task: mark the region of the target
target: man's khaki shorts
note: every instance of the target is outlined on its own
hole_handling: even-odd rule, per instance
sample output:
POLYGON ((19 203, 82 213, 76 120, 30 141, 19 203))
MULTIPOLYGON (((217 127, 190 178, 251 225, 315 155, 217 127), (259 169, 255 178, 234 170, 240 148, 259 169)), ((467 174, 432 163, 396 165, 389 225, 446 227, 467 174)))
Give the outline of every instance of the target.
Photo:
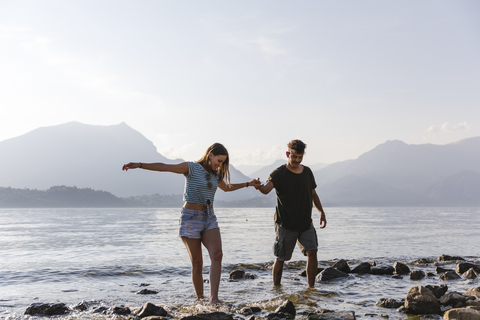
POLYGON ((318 248, 318 241, 316 231, 312 223, 309 229, 305 231, 295 231, 286 229, 282 227, 278 224, 275 224, 275 228, 276 234, 275 242, 273 247, 273 251, 276 258, 281 261, 287 261, 291 259, 295 245, 298 241, 298 245, 302 253, 306 256, 306 251, 314 250, 315 252, 318 248))

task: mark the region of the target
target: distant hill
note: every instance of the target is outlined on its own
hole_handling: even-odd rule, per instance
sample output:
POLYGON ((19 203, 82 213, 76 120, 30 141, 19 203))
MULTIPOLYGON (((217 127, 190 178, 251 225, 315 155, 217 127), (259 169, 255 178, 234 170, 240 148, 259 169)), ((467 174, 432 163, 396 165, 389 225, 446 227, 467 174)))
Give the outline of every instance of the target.
POLYGON ((355 159, 335 163, 315 172, 316 181, 319 186, 320 194, 325 203, 340 205, 424 205, 474 206, 480 204, 476 199, 480 199, 480 136, 445 145, 424 144, 420 145, 408 145, 401 141, 388 141, 355 159))
MULTIPOLYGON (((154 144, 138 132, 124 123, 118 125, 108 126, 88 125, 76 122, 71 122, 62 125, 39 128, 21 136, 0 142, 0 174, 0 186, 5 187, 38 189, 45 190, 53 186, 64 185, 108 191, 115 195, 120 197, 155 194, 183 194, 184 186, 184 177, 178 174, 168 173, 151 172, 144 170, 130 170, 126 172, 121 170, 123 164, 131 161, 177 163, 182 162, 182 159, 170 160, 158 153, 154 144)), ((216 199, 223 200, 235 200, 252 198, 259 193, 252 188, 248 188, 229 193, 217 192, 216 199)), ((244 182, 250 179, 230 165, 232 182, 244 182)))

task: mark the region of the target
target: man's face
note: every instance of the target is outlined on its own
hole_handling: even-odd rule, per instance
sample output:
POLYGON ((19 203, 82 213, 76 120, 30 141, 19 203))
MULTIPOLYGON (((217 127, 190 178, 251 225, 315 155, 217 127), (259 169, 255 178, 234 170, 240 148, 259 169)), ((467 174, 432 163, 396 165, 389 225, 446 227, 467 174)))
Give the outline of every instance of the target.
POLYGON ((303 159, 304 154, 303 153, 301 154, 296 153, 295 150, 288 149, 290 150, 286 153, 288 158, 288 163, 291 167, 296 168, 299 166, 303 159))

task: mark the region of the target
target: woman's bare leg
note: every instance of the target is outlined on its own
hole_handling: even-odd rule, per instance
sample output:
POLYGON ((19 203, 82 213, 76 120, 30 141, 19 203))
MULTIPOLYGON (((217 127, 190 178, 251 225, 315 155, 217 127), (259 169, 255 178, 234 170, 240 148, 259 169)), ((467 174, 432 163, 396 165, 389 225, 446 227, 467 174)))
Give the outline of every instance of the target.
POLYGON ((197 239, 185 237, 181 237, 183 242, 186 247, 190 257, 192 266, 192 282, 198 299, 203 299, 204 297, 202 269, 203 271, 203 261, 201 243, 201 239, 197 239))
POLYGON ((220 229, 217 228, 206 231, 202 236, 202 241, 204 245, 207 249, 209 253, 211 264, 209 276, 210 282, 210 303, 223 303, 218 297, 219 285, 221 276, 222 260, 223 255, 222 248, 220 229))

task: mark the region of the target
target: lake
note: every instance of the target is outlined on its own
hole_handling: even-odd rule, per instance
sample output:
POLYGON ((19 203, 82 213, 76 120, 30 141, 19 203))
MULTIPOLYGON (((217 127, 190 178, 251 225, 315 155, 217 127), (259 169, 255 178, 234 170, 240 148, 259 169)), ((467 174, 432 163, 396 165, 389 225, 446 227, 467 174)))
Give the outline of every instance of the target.
MULTIPOLYGON (((190 276, 190 262, 184 246, 178 236, 178 221, 180 209, 161 209, 130 208, 126 209, 0 209, 0 319, 34 319, 23 315, 28 305, 35 302, 62 302, 71 307, 83 300, 99 306, 125 306, 137 308, 147 301, 164 306, 173 313, 185 313, 209 310, 213 307, 196 302, 190 276), (135 293, 145 288, 159 292, 155 295, 140 295, 135 293)), ((316 291, 307 291, 306 279, 298 274, 305 268, 305 259, 297 248, 290 263, 286 264, 281 288, 273 288, 271 277, 271 266, 274 259, 272 251, 274 236, 273 216, 275 208, 216 208, 222 238, 224 255, 220 297, 227 305, 218 309, 256 305, 271 310, 277 302, 284 299, 291 299, 299 310, 307 311, 322 308, 340 311, 351 310, 358 314, 382 314, 401 319, 406 317, 395 310, 379 308, 374 305, 381 298, 403 299, 411 286, 444 283, 435 276, 412 282, 408 277, 394 280, 391 276, 351 275, 345 280, 319 284, 316 291), (255 276, 254 280, 228 281, 230 271, 243 268, 255 276)), ((340 259, 345 259, 352 268, 360 262, 374 262, 378 265, 392 265, 396 261, 404 262, 411 268, 434 273, 435 265, 415 265, 414 260, 421 258, 435 259, 444 254, 461 256, 470 261, 480 262, 480 208, 336 208, 325 208, 328 223, 326 229, 319 229, 319 214, 314 212, 314 221, 319 239, 319 266, 328 266, 340 259)), ((480 286, 479 280, 461 280, 448 283, 449 288, 461 292, 469 288, 480 286)), ((204 279, 208 278, 209 257, 204 250, 204 279)), ((107 316, 91 313, 90 318, 106 319, 107 316)), ((442 263, 454 268, 455 264, 442 263)), ((209 290, 206 283, 206 297, 209 290)))

